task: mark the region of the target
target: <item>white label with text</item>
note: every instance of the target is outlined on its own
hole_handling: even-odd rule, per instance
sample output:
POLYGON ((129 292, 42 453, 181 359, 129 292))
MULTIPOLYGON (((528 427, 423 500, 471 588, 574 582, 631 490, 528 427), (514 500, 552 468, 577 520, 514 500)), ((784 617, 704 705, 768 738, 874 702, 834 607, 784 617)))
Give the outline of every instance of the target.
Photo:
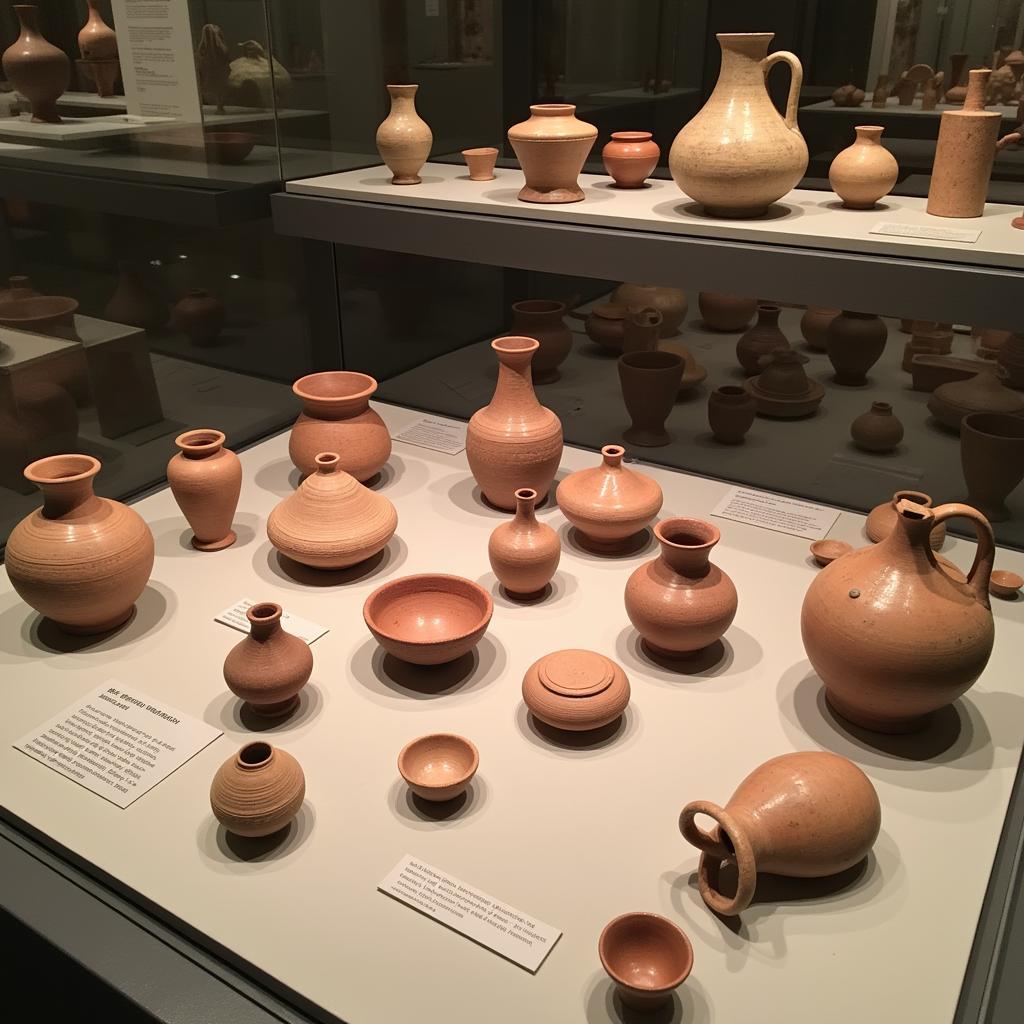
POLYGON ((954 241, 970 244, 976 243, 980 237, 981 229, 959 229, 948 227, 884 222, 876 225, 869 233, 880 234, 894 236, 954 241))
POLYGON ((466 449, 466 424, 446 421, 425 415, 411 424, 398 433, 392 435, 393 439, 451 455, 459 454, 466 449))
POLYGON ((712 510, 712 515, 757 526, 774 531, 814 540, 825 538, 840 515, 837 510, 786 496, 745 488, 731 488, 724 499, 712 510))
MULTIPOLYGON (((283 610, 280 625, 288 632, 311 644, 328 632, 328 628, 283 610)), ((215 621, 245 633, 250 633, 250 624, 245 613, 257 602, 250 599, 242 599, 215 616, 215 621)))

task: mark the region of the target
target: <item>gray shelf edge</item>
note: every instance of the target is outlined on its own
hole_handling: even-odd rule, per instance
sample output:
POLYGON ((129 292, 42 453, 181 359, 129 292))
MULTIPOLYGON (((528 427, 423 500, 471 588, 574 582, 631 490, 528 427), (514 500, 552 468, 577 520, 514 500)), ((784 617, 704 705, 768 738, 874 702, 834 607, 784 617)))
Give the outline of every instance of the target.
POLYGON ((279 192, 270 197, 274 228, 281 234, 402 253, 527 270, 614 280, 628 280, 744 294, 755 282, 758 296, 776 301, 860 310, 910 318, 945 321, 1024 330, 1024 273, 1014 269, 710 238, 392 205, 279 192))

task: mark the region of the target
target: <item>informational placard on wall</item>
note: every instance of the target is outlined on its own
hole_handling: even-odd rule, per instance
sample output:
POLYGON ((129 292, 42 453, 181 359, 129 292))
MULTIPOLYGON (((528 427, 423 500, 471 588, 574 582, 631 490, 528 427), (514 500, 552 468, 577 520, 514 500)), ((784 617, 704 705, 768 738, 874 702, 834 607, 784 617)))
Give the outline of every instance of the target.
POLYGON ((710 514, 715 516, 746 523, 774 531, 814 540, 824 539, 838 518, 839 512, 835 509, 782 495, 734 486, 710 514))
POLYGON ((201 124, 202 110, 194 56, 188 3, 183 0, 112 0, 112 10, 117 34, 119 55, 128 113, 136 115, 170 117, 186 123, 201 124))
POLYGON ((62 775, 125 809, 221 735, 219 730, 164 703, 112 680, 50 719, 14 743, 14 747, 62 775))
POLYGON ((505 904, 491 896, 410 855, 406 855, 380 884, 378 890, 421 912, 532 972, 536 972, 561 936, 561 931, 505 904))

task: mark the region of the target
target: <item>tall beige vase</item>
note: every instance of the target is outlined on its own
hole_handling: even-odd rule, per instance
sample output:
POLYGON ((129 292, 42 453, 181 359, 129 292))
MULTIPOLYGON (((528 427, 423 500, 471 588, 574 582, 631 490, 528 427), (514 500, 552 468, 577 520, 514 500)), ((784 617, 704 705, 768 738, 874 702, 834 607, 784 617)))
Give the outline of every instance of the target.
POLYGON ((381 158, 393 174, 391 184, 396 185, 409 185, 422 183, 418 173, 429 156, 433 138, 429 127, 416 111, 415 96, 419 86, 414 84, 392 84, 386 86, 392 102, 388 117, 377 128, 376 143, 381 158))
POLYGON ((710 216, 741 218, 757 217, 794 187, 802 177, 808 164, 808 150, 797 124, 797 107, 802 80, 802 67, 797 56, 787 51, 766 52, 775 33, 718 33, 722 54, 721 72, 715 88, 702 110, 679 131, 669 153, 669 167, 676 183, 683 192, 702 205, 710 216), (791 67, 791 80, 785 119, 778 113, 767 91, 765 80, 768 69, 781 60, 791 67))
POLYGON ((944 217, 968 218, 979 217, 983 214, 996 151, 996 146, 1001 120, 1000 112, 985 110, 985 94, 991 70, 986 69, 970 70, 967 95, 962 110, 946 110, 942 114, 926 209, 929 214, 944 217))

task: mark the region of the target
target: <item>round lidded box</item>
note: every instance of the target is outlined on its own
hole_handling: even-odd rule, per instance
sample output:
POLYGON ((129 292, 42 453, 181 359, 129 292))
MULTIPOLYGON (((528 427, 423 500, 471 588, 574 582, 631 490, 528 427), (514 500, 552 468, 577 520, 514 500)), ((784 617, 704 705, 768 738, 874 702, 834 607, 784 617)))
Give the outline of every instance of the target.
POLYGON ((573 731, 583 731, 601 728, 619 718, 628 704, 630 695, 629 681, 621 667, 603 655, 588 650, 568 649, 554 652, 541 658, 526 671, 522 687, 524 700, 530 710, 540 721, 555 728, 573 731))

